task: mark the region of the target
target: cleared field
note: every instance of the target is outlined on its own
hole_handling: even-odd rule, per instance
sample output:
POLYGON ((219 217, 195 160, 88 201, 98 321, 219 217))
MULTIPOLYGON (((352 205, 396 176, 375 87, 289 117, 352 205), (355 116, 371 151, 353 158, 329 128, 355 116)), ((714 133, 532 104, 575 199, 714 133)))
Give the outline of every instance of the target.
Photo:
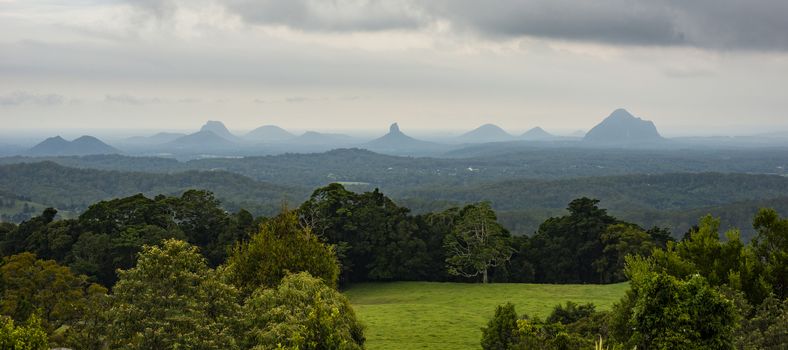
POLYGON ((509 302, 515 303, 518 314, 525 313, 542 317, 547 316, 555 305, 569 301, 581 303, 593 302, 599 310, 607 310, 623 296, 628 287, 626 283, 607 285, 557 285, 535 284, 473 284, 418 282, 395 282, 359 284, 345 291, 358 315, 366 326, 367 348, 371 350, 388 349, 478 349, 481 335, 481 327, 485 326, 497 305, 509 302))

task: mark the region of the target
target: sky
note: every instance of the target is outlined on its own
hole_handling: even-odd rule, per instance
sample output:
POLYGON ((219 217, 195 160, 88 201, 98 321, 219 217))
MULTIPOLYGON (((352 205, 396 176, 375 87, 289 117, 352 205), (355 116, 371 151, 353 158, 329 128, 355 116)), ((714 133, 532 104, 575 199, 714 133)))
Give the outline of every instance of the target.
POLYGON ((555 131, 588 130, 616 108, 625 108, 640 118, 652 120, 665 135, 745 134, 788 130, 788 0, 523 0, 519 1, 433 0, 429 1, 343 0, 0 0, 0 133, 39 129, 197 130, 206 120, 221 120, 234 132, 271 124, 297 130, 387 130, 390 123, 397 121, 403 130, 466 130, 490 122, 518 133, 536 126, 555 131))

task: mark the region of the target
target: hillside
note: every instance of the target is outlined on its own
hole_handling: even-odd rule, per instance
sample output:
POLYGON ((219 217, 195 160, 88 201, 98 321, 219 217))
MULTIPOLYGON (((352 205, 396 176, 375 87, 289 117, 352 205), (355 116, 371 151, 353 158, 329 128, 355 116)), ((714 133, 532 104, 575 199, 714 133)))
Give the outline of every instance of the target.
POLYGON ((244 137, 247 140, 251 142, 278 142, 287 140, 296 136, 280 127, 273 125, 266 125, 257 128, 247 133, 244 137))
POLYGON ((69 168, 50 162, 0 166, 0 190, 30 199, 30 201, 64 210, 79 211, 85 209, 88 205, 98 201, 142 193, 151 197, 159 194, 176 195, 188 189, 204 189, 214 192, 228 210, 235 210, 242 207, 258 214, 271 214, 276 212, 284 200, 300 203, 309 192, 302 189, 259 182, 240 175, 219 171, 190 171, 172 174, 154 174, 69 168))
POLYGON ((394 282, 390 283, 371 283, 355 285, 345 292, 359 317, 366 325, 367 348, 371 350, 404 349, 478 349, 481 336, 481 329, 492 316, 496 306, 510 302, 515 304, 517 312, 545 318, 555 305, 569 301, 580 303, 594 302, 598 310, 607 310, 624 296, 628 284, 594 285, 477 284, 416 282, 394 282))
POLYGON ((36 156, 75 156, 101 154, 116 154, 121 152, 109 145, 94 137, 85 135, 71 141, 68 141, 59 136, 49 138, 34 146, 26 152, 27 155, 36 156))
POLYGON ((512 135, 508 133, 497 125, 491 124, 485 124, 481 126, 457 137, 457 141, 471 143, 497 142, 504 141, 508 141, 512 139, 512 135))
POLYGON ((397 123, 392 123, 388 133, 361 146, 362 147, 372 151, 389 154, 403 154, 407 155, 431 153, 447 148, 446 146, 426 141, 416 139, 405 134, 401 131, 397 123))

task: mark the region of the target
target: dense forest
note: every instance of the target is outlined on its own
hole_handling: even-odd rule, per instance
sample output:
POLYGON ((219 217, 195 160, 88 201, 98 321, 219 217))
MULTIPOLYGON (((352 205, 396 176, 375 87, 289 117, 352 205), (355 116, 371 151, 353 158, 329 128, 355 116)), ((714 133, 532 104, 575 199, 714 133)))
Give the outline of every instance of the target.
POLYGON ((470 282, 608 283, 630 280, 631 290, 610 312, 597 312, 593 305, 561 305, 545 320, 517 315, 512 306, 500 307, 484 332, 484 349, 521 349, 537 344, 554 349, 586 347, 603 338, 607 343, 655 349, 679 341, 692 349, 732 348, 752 344, 785 344, 788 286, 788 221, 770 209, 761 209, 752 221, 756 236, 745 244, 736 231, 720 232, 720 220, 707 215, 677 241, 666 228, 645 228, 610 215, 595 199, 583 197, 570 200, 565 211, 542 222, 533 236, 513 236, 499 222, 489 202, 482 202, 416 215, 377 190, 363 193, 351 192, 338 183, 316 189, 298 208, 281 207, 278 216, 255 216, 244 209, 228 213, 210 191, 189 190, 178 196, 159 195, 151 199, 141 194, 94 203, 77 218, 56 220, 57 210, 50 208, 20 224, 0 224, 0 312, 5 315, 1 342, 28 339, 36 350, 49 345, 88 349, 123 348, 137 349, 191 347, 207 349, 296 348, 364 348, 363 327, 338 289, 356 282, 410 280, 470 282))
MULTIPOLYGON (((507 180, 453 187, 450 183, 414 185, 385 192, 396 202, 409 208, 416 213, 426 213, 474 202, 489 201, 504 226, 515 235, 531 235, 546 218, 560 214, 566 203, 575 198, 585 196, 598 199, 616 216, 649 227, 653 226, 668 227, 677 238, 693 226, 698 217, 710 213, 723 218, 723 228, 740 227, 746 241, 755 233, 749 222, 760 207, 770 207, 784 214, 788 213, 788 177, 771 175, 709 173, 671 173, 650 175, 628 175, 545 180, 533 179, 507 180)), ((280 183, 260 182, 244 176, 221 170, 162 173, 128 172, 65 167, 51 162, 0 165, 0 190, 9 198, 25 198, 29 208, 41 209, 51 206, 70 217, 76 216, 96 201, 142 193, 152 197, 158 194, 177 195, 192 187, 212 191, 227 210, 234 211, 243 208, 256 215, 274 215, 284 201, 297 203, 307 198, 310 187, 277 184, 292 182, 292 176, 283 174, 280 183)), ((5 221, 19 222, 32 216, 32 211, 23 211, 24 203, 18 200, 16 205, 0 210, 5 221)), ((370 189, 371 185, 352 183, 345 186, 358 193, 370 189)))

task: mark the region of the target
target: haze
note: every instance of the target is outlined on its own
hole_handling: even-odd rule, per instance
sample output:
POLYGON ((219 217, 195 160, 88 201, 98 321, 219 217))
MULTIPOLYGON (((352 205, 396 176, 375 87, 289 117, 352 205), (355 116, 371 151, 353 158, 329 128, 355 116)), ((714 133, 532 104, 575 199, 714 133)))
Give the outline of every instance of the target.
POLYGON ((395 120, 408 130, 467 130, 491 122, 513 132, 539 126, 549 130, 587 130, 614 109, 623 106, 636 115, 654 121, 666 135, 745 134, 788 130, 788 20, 788 3, 782 0, 685 2, 605 0, 581 3, 565 0, 509 1, 246 1, 0 0, 0 121, 5 135, 21 130, 111 129, 194 130, 207 120, 222 120, 231 130, 247 130, 269 123, 296 130, 385 130, 395 120))

